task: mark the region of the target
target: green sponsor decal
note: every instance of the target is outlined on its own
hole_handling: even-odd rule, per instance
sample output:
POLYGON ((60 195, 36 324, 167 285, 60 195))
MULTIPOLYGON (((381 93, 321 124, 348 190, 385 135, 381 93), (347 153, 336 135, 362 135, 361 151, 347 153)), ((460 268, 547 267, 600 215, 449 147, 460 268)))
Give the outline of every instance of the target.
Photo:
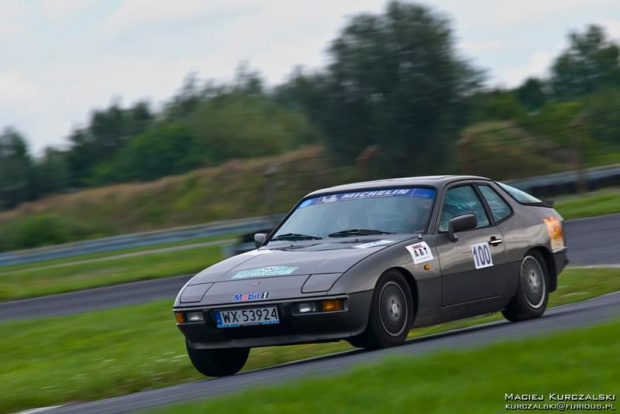
POLYGON ((278 266, 270 266, 261 268, 246 270, 237 272, 233 277, 233 279, 238 279, 271 276, 288 275, 294 272, 298 267, 278 266))

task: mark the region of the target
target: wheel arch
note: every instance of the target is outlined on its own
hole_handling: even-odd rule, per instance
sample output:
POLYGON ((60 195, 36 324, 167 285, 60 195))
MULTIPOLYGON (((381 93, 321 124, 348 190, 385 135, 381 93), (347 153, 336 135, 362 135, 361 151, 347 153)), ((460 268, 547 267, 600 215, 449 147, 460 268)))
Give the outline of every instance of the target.
POLYGON ((412 320, 413 322, 418 313, 419 297, 419 293, 417 283, 413 274, 406 269, 402 267, 394 267, 386 270, 386 271, 395 270, 402 274, 406 281, 410 289, 412 297, 414 314, 412 320))
POLYGON ((549 293, 554 292, 557 288, 557 271, 555 261, 553 255, 546 247, 542 246, 535 246, 527 252, 535 251, 539 253, 544 259, 549 276, 549 293))

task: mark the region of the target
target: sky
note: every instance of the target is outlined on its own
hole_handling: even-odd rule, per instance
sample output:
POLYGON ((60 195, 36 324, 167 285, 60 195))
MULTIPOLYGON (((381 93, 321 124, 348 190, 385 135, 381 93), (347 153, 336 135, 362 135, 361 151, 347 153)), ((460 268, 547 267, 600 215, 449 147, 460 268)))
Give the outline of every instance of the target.
MULTIPOLYGON (((187 75, 194 72, 200 79, 231 80, 240 62, 248 62, 251 69, 259 71, 271 86, 284 81, 296 65, 318 70, 328 62, 326 48, 353 15, 365 12, 380 13, 386 6, 385 0, 0 0, 0 130, 10 125, 26 136, 35 154, 40 154, 45 146, 67 147, 66 138, 72 129, 86 125, 91 110, 106 107, 113 101, 128 106, 140 100, 148 100, 155 108, 178 91, 187 75)), ((514 87, 530 76, 544 76, 555 56, 567 47, 567 34, 593 23, 602 25, 613 39, 620 41, 620 0, 420 0, 451 20, 459 53, 487 72, 489 86, 514 87)))

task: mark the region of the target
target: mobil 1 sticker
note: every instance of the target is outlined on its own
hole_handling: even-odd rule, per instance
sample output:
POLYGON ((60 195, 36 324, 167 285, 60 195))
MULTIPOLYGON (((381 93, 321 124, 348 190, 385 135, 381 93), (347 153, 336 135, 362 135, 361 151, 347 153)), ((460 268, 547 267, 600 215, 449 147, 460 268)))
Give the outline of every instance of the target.
POLYGON ((493 261, 491 252, 489 246, 488 242, 472 244, 471 247, 472 253, 475 266, 476 269, 484 268, 493 266, 493 261))
POLYGON ((409 252, 413 258, 414 264, 417 264, 433 260, 433 256, 430 248, 426 242, 419 242, 412 245, 406 246, 406 248, 409 252))

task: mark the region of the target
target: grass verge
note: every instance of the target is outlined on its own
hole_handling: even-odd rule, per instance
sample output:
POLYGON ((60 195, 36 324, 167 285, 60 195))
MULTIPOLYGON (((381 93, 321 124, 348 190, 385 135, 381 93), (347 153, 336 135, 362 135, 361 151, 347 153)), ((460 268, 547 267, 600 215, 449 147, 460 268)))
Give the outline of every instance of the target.
POLYGON ((555 207, 558 212, 562 215, 564 219, 570 219, 590 217, 609 214, 620 213, 620 188, 612 188, 604 190, 589 193, 583 196, 577 195, 572 196, 557 200, 555 207))
POLYGON ((308 412, 355 413, 411 412, 412 408, 421 413, 450 413, 458 412, 477 413, 506 412, 505 394, 542 394, 548 397, 549 393, 573 393, 616 394, 620 388, 620 378, 616 366, 609 361, 617 360, 620 349, 620 319, 613 322, 537 338, 501 343, 465 351, 443 351, 420 358, 392 357, 375 364, 359 367, 343 375, 308 379, 282 386, 249 390, 242 393, 201 402, 177 405, 156 412, 161 414, 194 412, 211 413, 291 413, 308 412))
POLYGON ((48 268, 44 270, 38 269, 26 269, 8 273, 0 274, 0 300, 9 300, 27 298, 123 283, 133 281, 165 277, 196 272, 217 262, 222 259, 222 246, 215 245, 171 252, 160 253, 96 262, 78 263, 60 267, 48 268))
MULTIPOLYGON (((182 336, 176 329, 171 311, 172 300, 165 300, 147 304, 61 317, 0 323, 3 334, 0 344, 1 363, 0 370, 0 412, 7 412, 34 407, 51 405, 78 400, 91 400, 171 385, 203 378, 193 369, 186 356, 182 336)), ((549 306, 555 306, 587 299, 606 293, 620 290, 620 269, 569 269, 562 274, 557 291, 551 295, 549 306)), ((252 350, 246 369, 252 369, 324 354, 351 349, 346 341, 336 343, 260 348, 252 350)), ((432 327, 412 330, 410 337, 420 336, 478 324, 501 317, 497 315, 466 319, 432 327)))
POLYGON ((188 246, 209 242, 213 242, 236 238, 239 234, 231 234, 229 235, 224 235, 191 239, 136 247, 95 253, 83 254, 75 256, 39 261, 30 263, 18 264, 0 267, 0 277, 8 273, 25 270, 41 270, 48 267, 69 265, 78 262, 95 259, 110 258, 121 255, 144 252, 150 252, 154 250, 169 248, 173 247, 188 246))

